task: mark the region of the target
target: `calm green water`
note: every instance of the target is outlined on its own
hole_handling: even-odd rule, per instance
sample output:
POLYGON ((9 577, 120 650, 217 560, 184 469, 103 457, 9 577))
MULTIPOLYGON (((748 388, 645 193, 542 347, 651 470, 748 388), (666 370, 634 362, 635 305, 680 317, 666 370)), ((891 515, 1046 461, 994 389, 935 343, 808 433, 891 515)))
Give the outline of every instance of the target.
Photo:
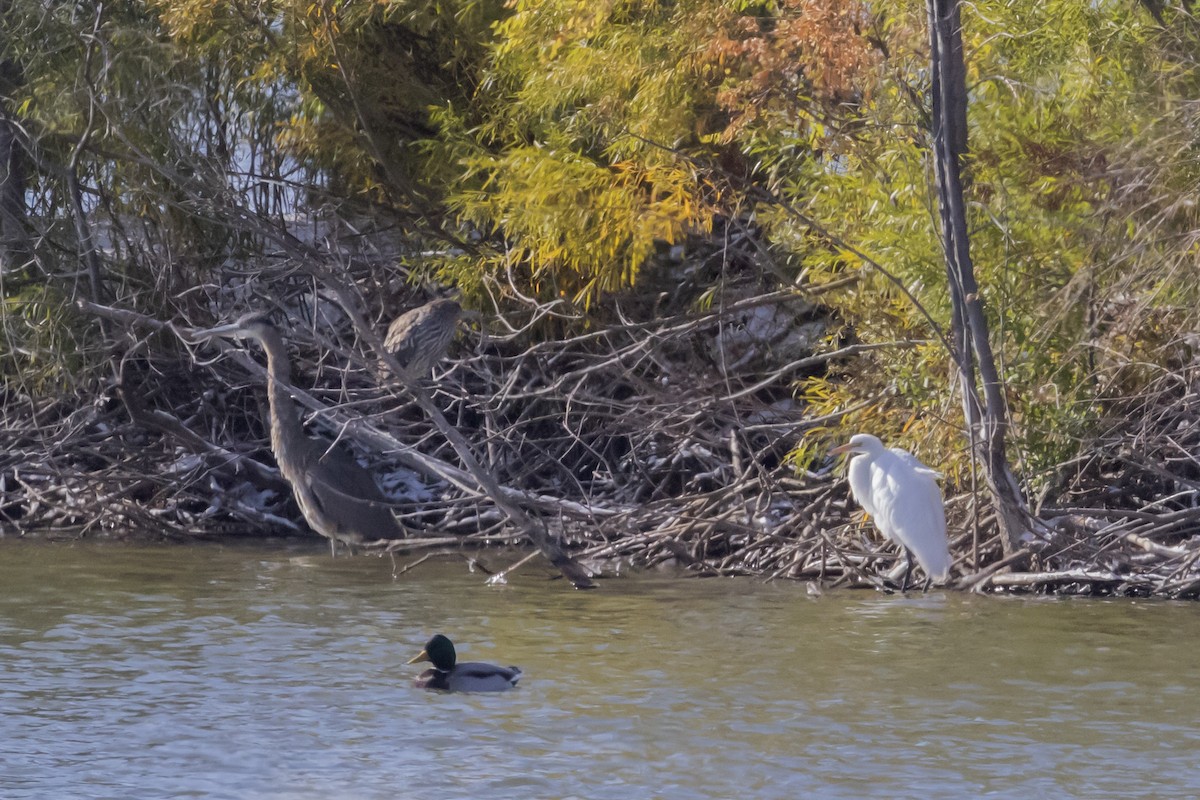
POLYGON ((935 594, 903 598, 854 591, 808 598, 803 586, 651 575, 605 581, 598 592, 576 593, 529 564, 504 587, 488 587, 460 561, 428 563, 394 581, 386 559, 329 559, 322 542, 311 547, 49 545, 0 540, 0 798, 614 798, 743 798, 1200 797, 1200 606, 1159 602, 1014 600, 935 594), (415 690, 408 683, 420 668, 403 664, 437 630, 453 636, 463 657, 521 665, 526 674, 518 691, 500 695, 445 695, 415 690))

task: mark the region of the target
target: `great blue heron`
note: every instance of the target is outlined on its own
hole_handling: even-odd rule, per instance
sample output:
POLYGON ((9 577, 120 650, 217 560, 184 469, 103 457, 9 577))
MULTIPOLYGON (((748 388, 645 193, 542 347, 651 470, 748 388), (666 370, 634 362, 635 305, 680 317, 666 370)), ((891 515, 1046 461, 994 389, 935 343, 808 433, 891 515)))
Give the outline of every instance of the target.
POLYGON ((325 440, 306 436, 298 412, 285 387, 290 383, 288 359, 283 339, 278 331, 263 315, 251 313, 230 324, 196 332, 193 337, 198 340, 219 337, 255 339, 267 355, 268 397, 271 417, 270 432, 271 444, 280 472, 291 486, 303 516, 313 530, 329 539, 331 551, 335 557, 337 542, 343 542, 353 553, 353 546, 372 540, 404 538, 406 532, 390 511, 387 500, 370 474, 349 456, 325 440))
POLYGON ((401 314, 389 326, 384 342, 385 347, 396 359, 411 379, 427 377, 435 364, 444 356, 454 335, 462 309, 459 302, 443 297, 401 314))

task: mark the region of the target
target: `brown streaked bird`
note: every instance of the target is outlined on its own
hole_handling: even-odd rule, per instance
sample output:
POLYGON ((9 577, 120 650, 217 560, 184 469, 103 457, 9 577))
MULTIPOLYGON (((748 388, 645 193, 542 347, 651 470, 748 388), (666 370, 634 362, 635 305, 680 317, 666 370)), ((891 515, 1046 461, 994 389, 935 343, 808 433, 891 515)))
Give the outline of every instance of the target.
POLYGON ((286 388, 290 383, 288 358, 282 335, 260 313, 250 313, 233 323, 195 332, 192 339, 205 340, 217 337, 254 339, 266 353, 271 446, 281 474, 291 486, 301 512, 312 530, 329 539, 332 554, 336 557, 336 543, 344 543, 353 555, 353 546, 369 541, 404 538, 407 533, 392 513, 388 503, 371 474, 345 453, 323 439, 304 434, 299 413, 286 388))
POLYGON ((411 379, 427 378, 436 363, 444 357, 456 331, 462 309, 458 301, 442 297, 401 314, 390 324, 384 342, 385 347, 396 359, 411 379))

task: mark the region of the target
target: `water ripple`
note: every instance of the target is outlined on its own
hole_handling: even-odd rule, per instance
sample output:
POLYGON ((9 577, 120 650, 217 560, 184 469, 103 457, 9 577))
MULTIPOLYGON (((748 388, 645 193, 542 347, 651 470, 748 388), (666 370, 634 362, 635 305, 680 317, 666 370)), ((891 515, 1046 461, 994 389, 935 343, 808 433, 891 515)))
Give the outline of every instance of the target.
POLYGON ((634 577, 606 584, 599 592, 573 593, 528 567, 503 587, 487 587, 457 562, 424 566, 393 582, 387 562, 250 548, 58 548, 0 544, 0 798, 124 798, 161 797, 284 800, 426 796, 510 798, 894 798, 1188 796, 1199 794, 1197 664, 1190 647, 1200 628, 1193 607, 1175 604, 1028 602, 934 594, 904 598, 831 591, 815 602, 797 585, 634 577), (407 659, 438 629, 457 639, 462 657, 520 664, 526 673, 520 689, 503 695, 444 695, 413 690, 407 659))

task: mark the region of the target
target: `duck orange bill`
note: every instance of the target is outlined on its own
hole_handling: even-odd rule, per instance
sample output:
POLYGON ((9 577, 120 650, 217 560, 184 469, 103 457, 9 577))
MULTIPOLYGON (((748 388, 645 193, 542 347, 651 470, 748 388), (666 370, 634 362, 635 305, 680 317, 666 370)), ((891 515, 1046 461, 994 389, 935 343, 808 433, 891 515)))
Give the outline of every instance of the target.
POLYGON ((421 661, 425 661, 429 660, 427 652, 423 649, 418 655, 406 662, 407 664, 411 664, 416 663, 421 661))

